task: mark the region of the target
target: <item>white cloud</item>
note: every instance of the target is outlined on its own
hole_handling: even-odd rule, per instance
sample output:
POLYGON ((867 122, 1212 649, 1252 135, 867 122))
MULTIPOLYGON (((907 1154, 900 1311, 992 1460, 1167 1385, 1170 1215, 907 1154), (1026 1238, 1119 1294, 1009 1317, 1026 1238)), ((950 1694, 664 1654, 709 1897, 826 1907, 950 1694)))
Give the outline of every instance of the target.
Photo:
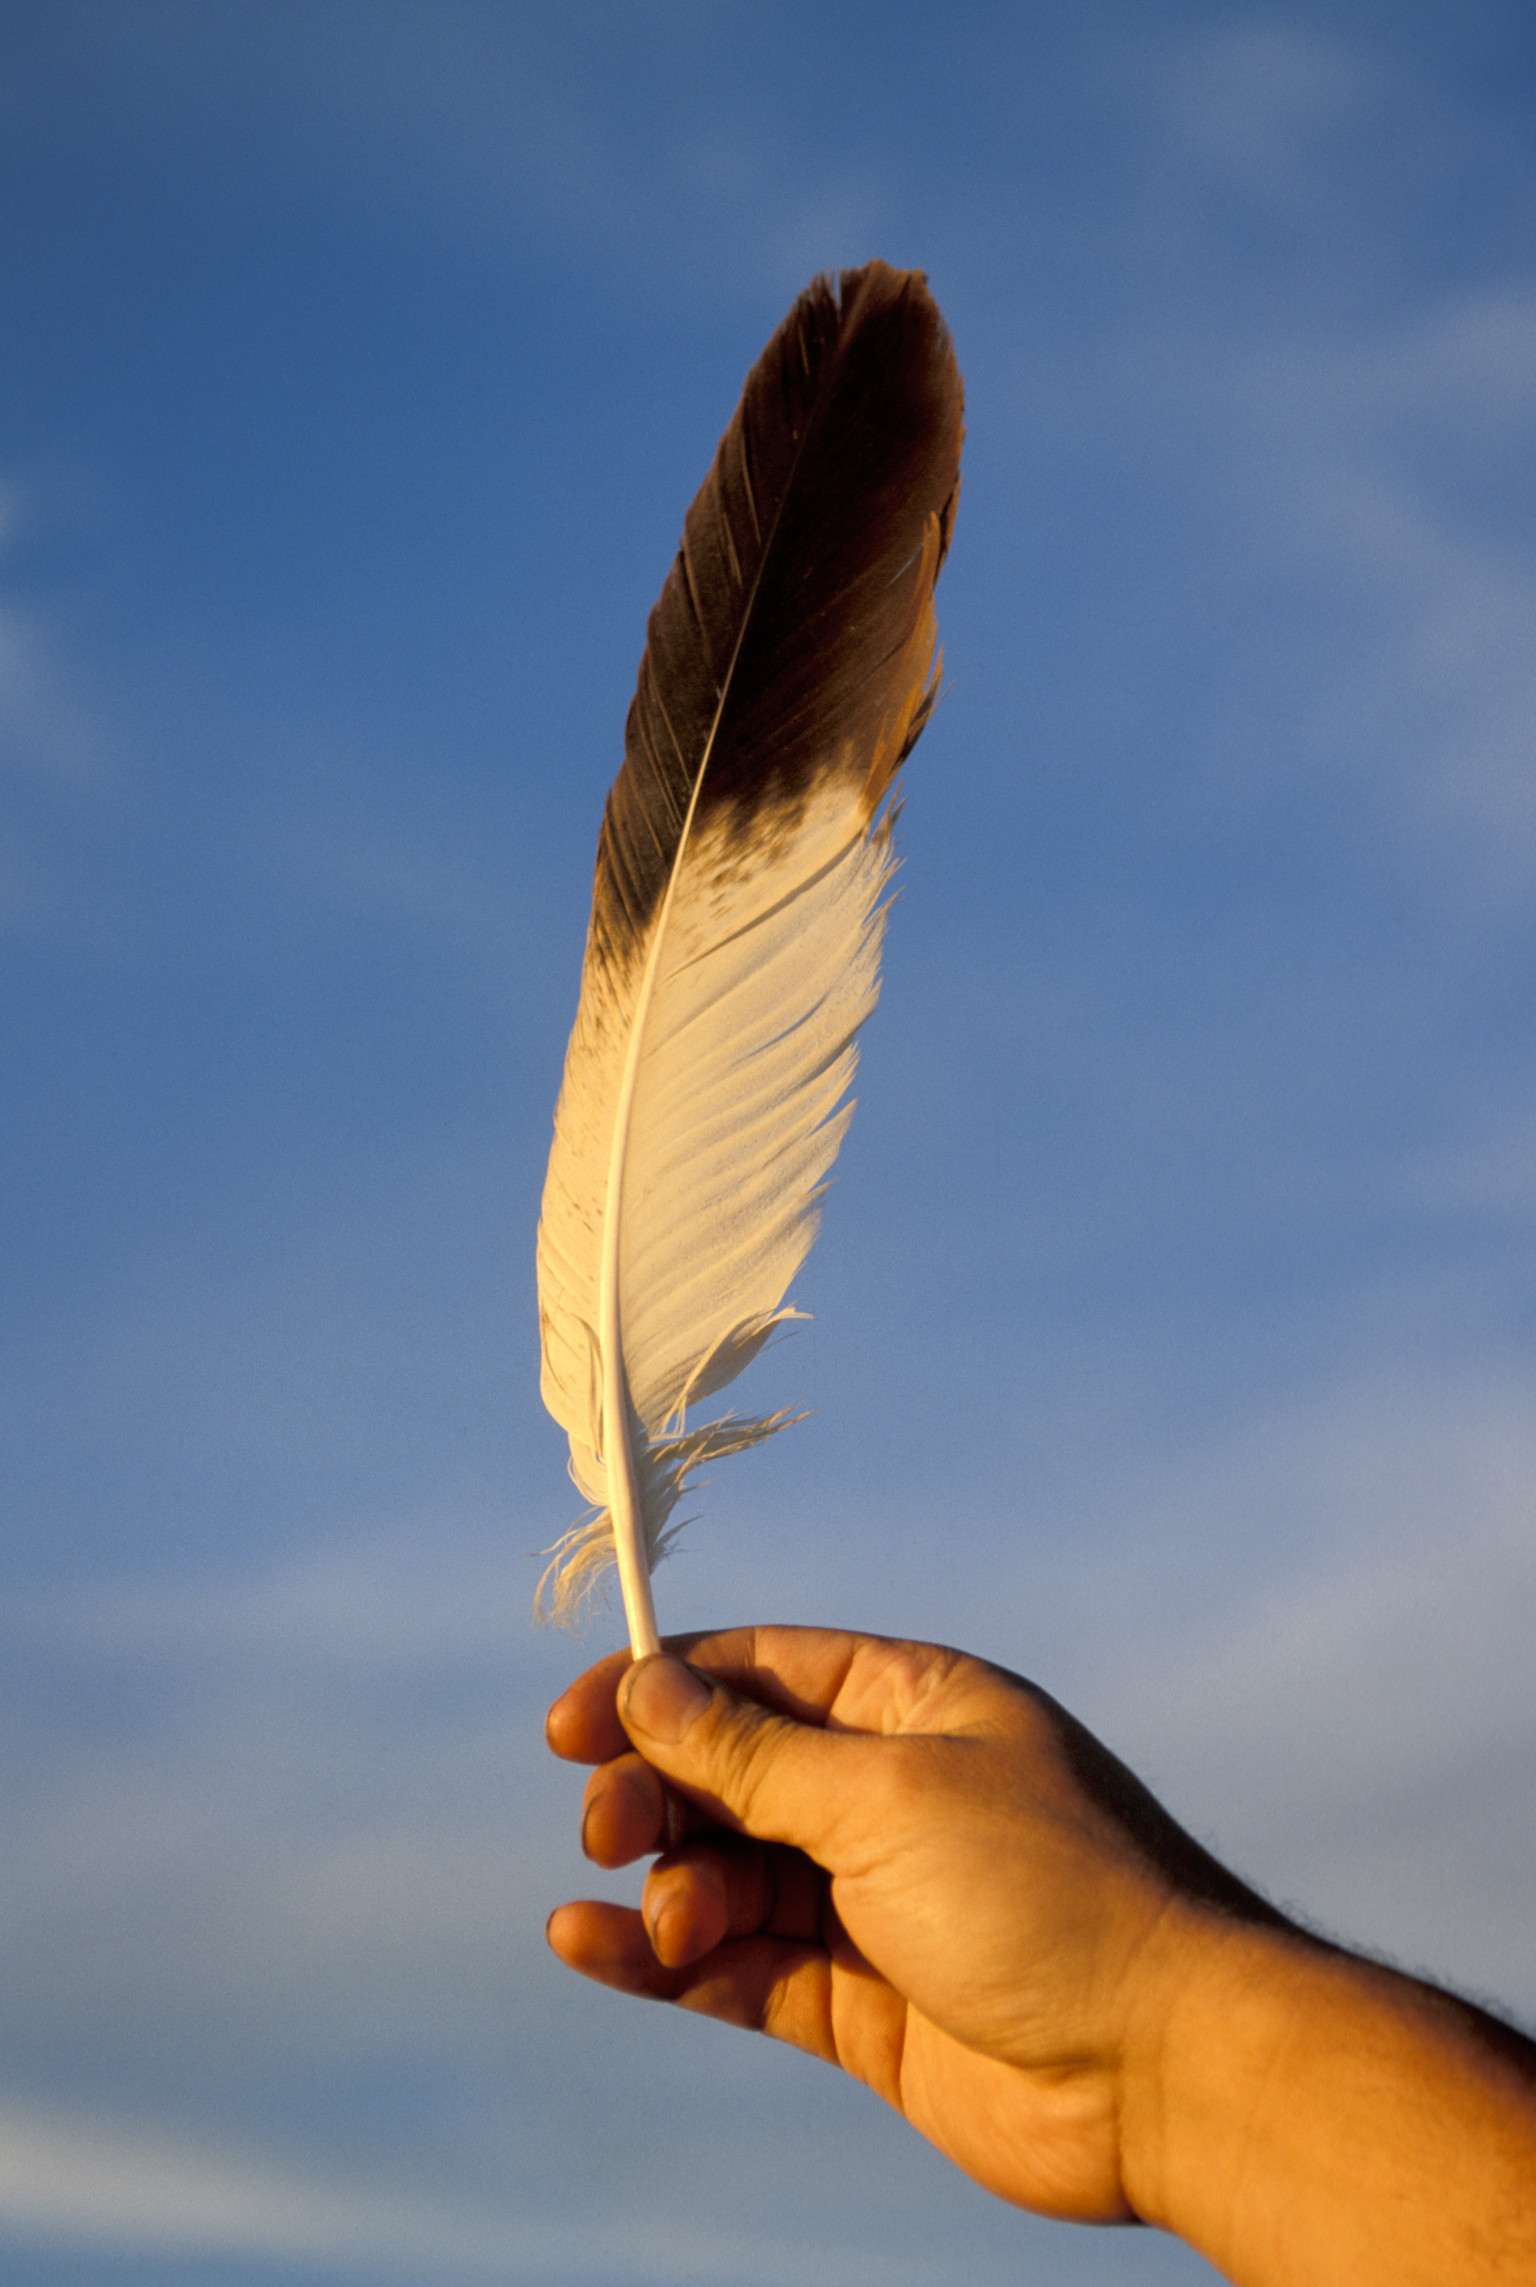
MULTIPOLYGON (((244 2144, 218 2144, 130 2120, 0 2100, 0 2239, 52 2248, 175 2256, 252 2257, 349 2272, 363 2262, 382 2272, 448 2278, 611 2283, 659 2276, 709 2287, 764 2287, 794 2281, 820 2287, 959 2287, 969 2277, 965 2248, 893 2247, 855 2211, 841 2232, 785 2212, 766 2213, 755 2154, 733 2143, 710 2157, 731 2186, 740 2221, 734 2227, 680 2212, 676 2198, 645 2198, 621 2212, 612 2201, 521 2208, 324 2175, 244 2144)), ((677 2124, 695 2159, 702 2156, 689 2119, 677 2124)), ((1061 2276, 1085 2276, 1068 2257, 1061 2276)), ((801 2187, 814 2199, 825 2188, 814 2181, 801 2187)))
POLYGON ((319 2176, 251 2149, 218 2147, 93 2115, 0 2104, 0 2233, 42 2245, 182 2256, 250 2256, 348 2270, 363 2262, 387 2272, 541 2281, 621 2278, 662 2263, 670 2279, 728 2282, 799 2276, 814 2282, 936 2282, 952 2275, 948 2266, 905 2264, 859 2251, 776 2248, 752 2234, 736 2239, 654 2216, 637 2218, 633 2227, 573 2215, 550 2217, 319 2176))
POLYGON ((506 2217, 475 2217, 374 2189, 330 2184, 275 2165, 255 2153, 203 2148, 181 2137, 155 2134, 136 2124, 9 2104, 0 2106, 0 2231, 42 2243, 178 2254, 254 2254, 327 2264, 364 2260, 406 2268, 432 2258, 459 2268, 496 2268, 521 2277, 560 2267, 557 2235, 506 2217))

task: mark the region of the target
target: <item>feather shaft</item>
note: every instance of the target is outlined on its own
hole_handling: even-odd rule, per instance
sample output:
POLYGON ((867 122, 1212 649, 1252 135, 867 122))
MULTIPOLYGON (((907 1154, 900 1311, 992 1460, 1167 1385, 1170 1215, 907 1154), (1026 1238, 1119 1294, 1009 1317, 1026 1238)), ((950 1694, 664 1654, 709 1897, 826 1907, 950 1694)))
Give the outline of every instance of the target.
POLYGON ((673 867, 651 942, 632 1019, 616 1113, 606 1189, 600 1295, 599 1338, 603 1369, 601 1449, 608 1473, 608 1494, 616 1561, 633 1656, 638 1660, 660 1651, 635 1454, 632 1409, 624 1366, 620 1271, 625 1161, 646 1025, 667 924, 703 776, 703 762, 694 781, 673 867))

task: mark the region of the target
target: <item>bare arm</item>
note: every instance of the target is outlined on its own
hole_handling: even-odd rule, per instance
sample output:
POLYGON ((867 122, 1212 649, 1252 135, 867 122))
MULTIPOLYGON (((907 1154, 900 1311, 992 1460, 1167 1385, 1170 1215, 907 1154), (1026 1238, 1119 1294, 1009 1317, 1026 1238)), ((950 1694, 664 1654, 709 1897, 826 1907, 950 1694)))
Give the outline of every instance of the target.
POLYGON ((562 1960, 602 1981, 767 2031, 852 2071, 989 2190, 1041 2213, 1084 2220, 1145 2220, 1179 2234, 1245 2287, 1475 2287, 1536 2279, 1536 2048, 1473 2009, 1307 1937, 1215 1863, 1072 1717, 1020 1679, 949 1650, 818 1631, 763 1628, 694 1640, 680 1662, 603 1661, 556 1702, 548 1726, 556 1753, 598 1765, 585 1796, 583 1846, 608 1867, 660 1848, 687 1804, 687 1828, 648 1873, 641 1913, 591 1902, 559 1908, 548 1933, 562 1960))

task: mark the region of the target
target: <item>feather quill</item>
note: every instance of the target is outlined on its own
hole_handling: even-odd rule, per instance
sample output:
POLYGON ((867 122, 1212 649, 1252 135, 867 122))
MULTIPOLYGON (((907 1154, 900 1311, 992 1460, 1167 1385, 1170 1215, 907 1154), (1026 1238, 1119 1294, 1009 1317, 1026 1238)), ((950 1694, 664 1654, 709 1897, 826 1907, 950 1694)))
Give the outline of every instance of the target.
POLYGON ((558 1542, 541 1586, 557 1617, 571 1618, 609 1561, 617 1561, 635 1655, 658 1648, 650 1574, 673 1534, 672 1514, 691 1470, 763 1439, 790 1417, 718 1418, 690 1428, 689 1410, 733 1381, 792 1312, 783 1298, 816 1233, 819 1200, 849 1118, 856 1033, 875 1005, 891 852, 888 789, 934 706, 939 666, 932 589, 948 545, 958 491, 963 397, 949 336, 922 277, 876 262, 805 291, 757 363, 686 522, 680 550, 651 618, 620 771, 607 799, 578 1012, 566 1059, 538 1236, 543 1399, 570 1437, 572 1477, 595 1512, 558 1542))

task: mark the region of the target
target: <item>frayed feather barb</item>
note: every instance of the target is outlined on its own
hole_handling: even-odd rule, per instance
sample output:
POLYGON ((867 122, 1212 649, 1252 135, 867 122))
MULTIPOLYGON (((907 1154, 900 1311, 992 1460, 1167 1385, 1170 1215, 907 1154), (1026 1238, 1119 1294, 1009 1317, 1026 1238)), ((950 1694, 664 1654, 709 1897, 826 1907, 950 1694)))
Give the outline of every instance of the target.
MULTIPOLYGON (((783 1412, 754 1419, 727 1415, 690 1433, 656 1442, 647 1453, 650 1500, 646 1511, 648 1563, 650 1572, 671 1552, 688 1521, 671 1515, 695 1468, 747 1449, 806 1415, 783 1412)), ((537 1618, 575 1628, 603 1594, 616 1560, 612 1519, 606 1508, 593 1508, 543 1553, 550 1559, 540 1579, 535 1604, 537 1618)), ((708 1480, 694 1479, 687 1489, 695 1490, 708 1480)))

